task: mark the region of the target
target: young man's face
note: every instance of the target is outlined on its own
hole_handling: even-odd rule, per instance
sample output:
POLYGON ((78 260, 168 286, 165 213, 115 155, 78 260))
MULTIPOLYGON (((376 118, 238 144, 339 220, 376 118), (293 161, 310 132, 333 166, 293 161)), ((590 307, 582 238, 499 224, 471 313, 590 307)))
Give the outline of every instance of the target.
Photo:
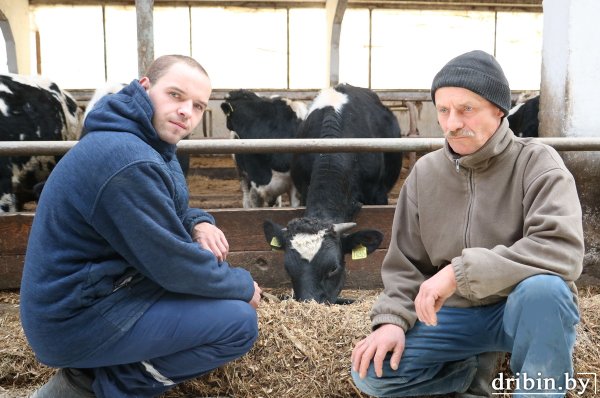
POLYGON ((472 91, 458 87, 443 87, 436 90, 435 98, 438 121, 447 140, 453 151, 460 155, 468 155, 474 153, 484 145, 499 127, 503 114, 502 110, 487 100, 472 91))
POLYGON ((191 133, 194 128, 198 125, 207 106, 212 89, 209 78, 199 70, 184 63, 175 63, 153 85, 146 76, 141 78, 139 82, 146 90, 154 107, 154 114, 152 122, 161 140, 171 144, 176 144, 191 133))

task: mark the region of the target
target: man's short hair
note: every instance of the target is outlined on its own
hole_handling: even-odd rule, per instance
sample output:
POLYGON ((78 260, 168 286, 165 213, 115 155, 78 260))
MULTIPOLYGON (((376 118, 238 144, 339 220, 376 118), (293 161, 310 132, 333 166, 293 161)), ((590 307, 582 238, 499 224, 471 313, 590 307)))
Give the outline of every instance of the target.
POLYGON ((164 75, 173 64, 180 63, 184 63, 191 67, 199 70, 208 77, 208 74, 202 65, 193 58, 188 56, 175 54, 161 56, 154 60, 148 68, 144 76, 148 77, 149 81, 153 84, 164 75))

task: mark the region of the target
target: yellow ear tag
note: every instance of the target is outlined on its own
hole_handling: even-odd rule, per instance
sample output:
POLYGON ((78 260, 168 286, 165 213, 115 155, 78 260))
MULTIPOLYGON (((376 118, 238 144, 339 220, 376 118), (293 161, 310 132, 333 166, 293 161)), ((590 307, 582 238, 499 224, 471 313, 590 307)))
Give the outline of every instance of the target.
POLYGON ((363 259, 367 257, 367 248, 360 244, 359 245, 355 247, 352 251, 352 260, 358 260, 363 259))
POLYGON ((277 238, 274 235, 270 243, 270 245, 273 249, 278 250, 276 249, 281 249, 281 245, 277 238))

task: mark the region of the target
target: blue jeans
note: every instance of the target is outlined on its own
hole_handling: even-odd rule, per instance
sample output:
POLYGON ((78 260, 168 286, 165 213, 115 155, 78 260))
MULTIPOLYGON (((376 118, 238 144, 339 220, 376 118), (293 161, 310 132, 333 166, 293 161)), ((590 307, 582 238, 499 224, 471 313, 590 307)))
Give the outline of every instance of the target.
POLYGON ((572 357, 579 314, 574 296, 566 284, 560 277, 548 275, 538 275, 526 279, 516 286, 506 299, 496 304, 482 307, 460 308, 443 307, 438 313, 438 326, 428 326, 418 321, 406 334, 405 347, 398 370, 392 370, 389 363, 390 354, 384 362, 383 377, 376 377, 372 363, 364 380, 352 370, 352 376, 357 387, 371 396, 386 397, 431 395, 467 391, 477 370, 477 355, 486 352, 511 352, 511 369, 515 377, 541 377, 555 380, 555 390, 515 390, 515 396, 526 397, 528 393, 559 393, 553 397, 565 396, 565 374, 573 375, 572 357))
POLYGON ((248 303, 237 300, 222 300, 208 299, 195 296, 167 293, 148 310, 120 340, 111 347, 72 365, 79 368, 91 368, 94 376, 93 388, 96 396, 108 398, 121 397, 152 397, 160 395, 177 384, 205 373, 241 356, 250 350, 258 335, 258 328, 256 312, 248 303))

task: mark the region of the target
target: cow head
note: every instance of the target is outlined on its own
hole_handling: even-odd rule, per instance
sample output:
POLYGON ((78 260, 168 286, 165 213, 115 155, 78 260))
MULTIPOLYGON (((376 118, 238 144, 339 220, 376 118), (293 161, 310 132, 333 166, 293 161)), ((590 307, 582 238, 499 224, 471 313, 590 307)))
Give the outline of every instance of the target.
POLYGON ((373 252, 380 244, 383 238, 382 233, 376 230, 363 230, 349 234, 346 232, 357 224, 347 223, 334 224, 311 218, 298 218, 289 222, 285 228, 268 220, 264 222, 263 226, 266 239, 273 249, 284 251, 284 266, 291 279, 295 299, 299 301, 315 300, 320 303, 335 303, 338 296, 344 285, 345 279, 345 255, 359 248, 369 254, 373 252))

